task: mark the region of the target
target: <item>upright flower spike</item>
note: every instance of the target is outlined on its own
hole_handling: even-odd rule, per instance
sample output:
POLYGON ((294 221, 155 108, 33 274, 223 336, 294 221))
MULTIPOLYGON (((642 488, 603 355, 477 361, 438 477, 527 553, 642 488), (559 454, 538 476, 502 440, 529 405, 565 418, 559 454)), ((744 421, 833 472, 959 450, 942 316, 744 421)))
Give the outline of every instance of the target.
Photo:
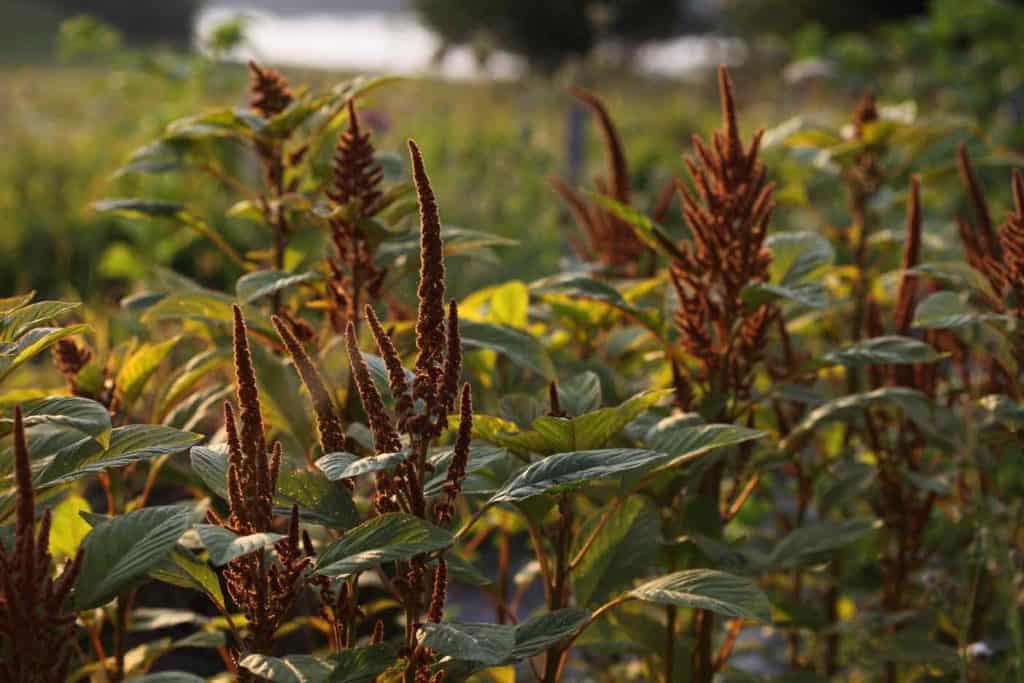
POLYGON ((749 389, 750 371, 761 356, 764 336, 777 311, 770 304, 751 309, 742 300, 742 291, 749 284, 767 280, 771 254, 763 247, 773 208, 772 185, 767 183, 765 169, 758 159, 761 132, 757 133, 747 149, 740 138, 731 78, 724 66, 719 70, 723 131, 714 134, 709 145, 694 137, 694 157, 685 160, 697 192, 693 195, 682 182, 678 182, 684 215, 691 229, 693 240, 680 246, 681 255, 672 265, 672 283, 680 306, 675 318, 684 349, 701 363, 705 380, 716 390, 743 394, 749 389))
POLYGON ((260 484, 263 489, 268 488, 266 481, 262 479, 267 471, 267 448, 255 374, 248 342, 246 326, 240 307, 233 305, 234 322, 233 337, 233 348, 237 398, 240 410, 239 417, 241 423, 240 438, 240 447, 243 454, 253 462, 253 468, 257 477, 261 478, 260 484))
POLYGON ((0 542, 0 683, 63 683, 67 678, 71 662, 75 615, 65 610, 65 604, 82 565, 82 550, 66 565, 57 579, 52 576, 52 559, 49 552, 50 510, 44 512, 37 535, 35 528, 35 504, 30 461, 21 408, 16 406, 14 414, 14 445, 16 501, 16 522, 13 548, 8 549, 0 542))
POLYGON ((442 377, 445 348, 445 312, 444 308, 445 280, 445 270, 440 218, 435 197, 425 170, 421 153, 415 142, 410 139, 409 146, 413 177, 417 192, 420 214, 420 273, 417 293, 419 302, 416 329, 416 343, 419 354, 416 364, 417 375, 413 388, 414 396, 427 402, 430 408, 434 410, 437 400, 436 389, 442 377))
POLYGON ((1002 255, 1004 259, 1005 289, 1013 294, 1013 311, 1018 318, 1024 318, 1024 179, 1019 169, 1014 169, 1012 177, 1012 189, 1014 200, 1014 206, 1000 232, 999 237, 1002 255))
POLYGON ((365 314, 368 321, 378 349, 387 369, 389 386, 396 403, 396 411, 400 420, 408 416, 413 407, 413 403, 408 384, 405 369, 390 337, 383 328, 372 306, 366 305, 365 314))
MULTIPOLYGON (((566 203, 585 239, 586 244, 573 241, 574 246, 582 258, 598 262, 611 270, 631 274, 637 272, 641 258, 648 252, 648 248, 636 235, 630 226, 595 202, 590 201, 556 177, 552 177, 549 182, 566 203)), ((595 186, 598 193, 626 205, 630 204, 632 197, 628 166, 620 137, 604 104, 596 94, 581 88, 571 88, 570 93, 588 107, 596 117, 604 145, 607 175, 595 179, 595 186)))
POLYGON ((905 336, 910 332, 917 288, 917 277, 910 272, 919 263, 922 231, 922 215, 920 201, 920 181, 915 175, 911 180, 907 213, 907 235, 905 239, 901 268, 902 274, 897 300, 895 317, 897 333, 905 336))
POLYGON ((268 68, 264 69, 251 60, 248 64, 250 75, 250 81, 251 106, 260 113, 263 118, 269 119, 282 112, 293 102, 293 96, 286 80, 278 71, 268 68))
POLYGON ((440 623, 444 617, 444 610, 447 597, 447 586, 448 582, 447 563, 442 556, 437 562, 428 616, 429 621, 436 623, 440 623))
POLYGON ((996 258, 999 254, 999 247, 994 226, 983 189, 971 162, 965 142, 958 145, 957 156, 958 168, 962 180, 967 190, 974 214, 974 222, 967 222, 972 228, 979 250, 996 258))
POLYGON ((272 321, 311 397, 317 418, 317 427, 322 450, 326 453, 342 451, 345 449, 345 440, 344 429, 329 390, 316 366, 302 345, 285 322, 277 316, 273 316, 272 321))
POLYGON ((459 330, 458 307, 455 300, 451 300, 449 304, 446 331, 446 350, 441 383, 437 386, 437 391, 443 410, 447 413, 452 411, 455 407, 462 367, 462 345, 459 330))
POLYGON ((462 490, 463 483, 466 476, 470 453, 472 435, 473 409, 471 386, 467 383, 463 386, 460 403, 460 420, 452 455, 443 489, 444 498, 438 503, 435 509, 435 519, 438 525, 443 526, 448 525, 454 516, 455 506, 455 501, 462 490))
POLYGON ((370 133, 361 129, 354 100, 350 98, 347 103, 348 117, 348 126, 345 132, 340 135, 335 149, 333 185, 328 191, 329 198, 340 205, 347 205, 357 199, 359 214, 363 216, 373 216, 376 211, 376 205, 382 195, 381 186, 383 175, 383 168, 376 158, 376 151, 370 139, 370 133))
POLYGON ((350 323, 346 330, 346 346, 351 370, 355 378, 356 386, 374 438, 374 449, 380 453, 395 452, 401 450, 401 441, 370 374, 369 369, 359 350, 354 325, 350 323))
POLYGON ((347 130, 340 135, 335 149, 332 187, 328 189, 327 195, 340 211, 331 221, 332 239, 335 255, 328 259, 330 274, 328 293, 332 304, 331 319, 333 327, 340 332, 348 321, 358 321, 363 300, 377 297, 386 271, 375 263, 375 250, 368 241, 360 225, 363 220, 377 214, 382 193, 383 168, 378 161, 369 133, 361 130, 354 100, 350 99, 347 104, 349 117, 347 130))

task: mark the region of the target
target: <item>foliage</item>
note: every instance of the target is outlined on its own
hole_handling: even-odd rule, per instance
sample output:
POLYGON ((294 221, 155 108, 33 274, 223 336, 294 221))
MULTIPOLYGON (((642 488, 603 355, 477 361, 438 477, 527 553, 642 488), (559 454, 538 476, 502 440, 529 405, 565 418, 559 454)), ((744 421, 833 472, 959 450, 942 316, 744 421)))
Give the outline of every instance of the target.
POLYGON ((203 109, 166 122, 90 208, 137 231, 200 243, 216 274, 206 282, 163 268, 133 283, 110 322, 91 307, 21 295, 0 300, 0 464, 0 604, 0 675, 12 680, 197 680, 196 676, 281 681, 631 680, 1009 680, 1024 673, 1024 633, 1020 623, 1021 364, 1024 272, 1024 179, 1006 172, 1001 193, 980 170, 993 156, 963 120, 865 96, 841 122, 794 118, 764 132, 745 133, 745 85, 719 70, 720 128, 695 140, 659 203, 625 163, 632 139, 595 94, 578 92, 600 118, 608 152, 606 177, 591 194, 564 187, 592 234, 583 258, 540 280, 516 277, 470 292, 462 270, 536 248, 532 233, 509 237, 446 222, 470 193, 453 191, 429 146, 408 141, 408 172, 382 151, 367 101, 399 86, 380 78, 300 87, 283 74, 253 63, 246 105, 203 109), (642 264, 604 252, 628 244, 642 264))

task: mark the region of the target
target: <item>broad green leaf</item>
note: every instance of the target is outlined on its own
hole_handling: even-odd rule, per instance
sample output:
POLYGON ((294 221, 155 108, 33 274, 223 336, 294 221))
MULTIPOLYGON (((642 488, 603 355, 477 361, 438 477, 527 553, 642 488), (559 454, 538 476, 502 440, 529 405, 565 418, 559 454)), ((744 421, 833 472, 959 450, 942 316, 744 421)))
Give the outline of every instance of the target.
POLYGON ((587 192, 588 197, 631 227, 636 235, 640 239, 653 249, 664 253, 674 259, 680 259, 682 255, 674 240, 664 228, 643 214, 628 206, 611 198, 598 193, 587 192))
POLYGON ((962 294, 949 291, 941 291, 933 294, 917 304, 913 323, 915 327, 930 329, 950 329, 962 327, 986 320, 995 320, 1001 316, 982 313, 971 307, 962 294))
POLYGON ((867 408, 882 405, 891 405, 899 408, 903 414, 926 432, 933 432, 935 423, 934 415, 935 406, 927 396, 916 390, 903 387, 884 387, 874 391, 844 396, 825 403, 806 414, 804 418, 779 445, 781 451, 788 452, 799 449, 813 434, 816 429, 827 423, 861 418, 867 408))
POLYGON ((388 513, 374 518, 348 531, 343 538, 325 549, 319 556, 315 570, 317 574, 339 577, 350 576, 387 562, 408 560, 415 556, 437 551, 451 545, 453 538, 449 532, 414 516, 402 513, 388 513))
POLYGON ((460 321, 465 320, 501 325, 519 329, 526 329, 528 322, 529 292, 525 283, 517 280, 478 290, 464 299, 459 306, 460 321))
POLYGON ((130 198, 112 198, 96 201, 91 204, 92 210, 102 213, 112 213, 130 218, 178 218, 185 209, 184 205, 178 202, 158 199, 130 198))
POLYGON ((630 303, 617 289, 605 282, 571 274, 567 274, 543 279, 534 283, 530 286, 540 294, 552 294, 563 295, 601 303, 622 312, 651 329, 660 331, 663 326, 660 316, 656 310, 639 308, 630 303))
POLYGON ((0 316, 0 342, 10 342, 20 337, 29 331, 43 324, 53 320, 79 308, 80 304, 72 302, 50 301, 42 301, 13 309, 0 316))
MULTIPOLYGON (((475 444, 470 446, 470 452, 462 487, 462 495, 490 495, 504 477, 493 482, 487 470, 504 465, 517 466, 521 461, 514 460, 508 450, 504 448, 475 444)), ((434 473, 424 485, 424 495, 429 496, 439 495, 443 490, 454 449, 449 448, 432 453, 428 461, 434 469, 434 473)))
POLYGON ((748 284, 741 293, 743 301, 749 305, 756 306, 782 299, 793 301, 809 308, 824 308, 828 303, 827 290, 820 283, 799 283, 791 285, 784 285, 765 282, 748 284))
POLYGON ((79 513, 84 512, 88 513, 92 511, 88 501, 79 495, 73 494, 63 499, 52 511, 52 519, 49 538, 50 551, 58 558, 73 557, 77 552, 80 545, 89 532, 91 527, 79 513))
POLYGON ((460 321, 460 334, 465 350, 482 349, 495 351, 521 367, 536 373, 547 379, 553 379, 556 375, 553 364, 543 347, 537 339, 524 331, 507 326, 467 321, 460 321))
POLYGON ((420 644, 444 656, 478 663, 484 666, 491 666, 503 663, 512 658, 516 645, 515 626, 488 623, 464 623, 447 622, 421 624, 418 634, 420 644))
POLYGON ((252 137, 260 132, 266 126, 266 122, 255 113, 242 109, 219 108, 177 120, 167 125, 166 138, 173 140, 182 139, 195 140, 214 137, 252 137))
POLYGON ((992 285, 985 276, 963 261, 943 261, 920 264, 908 272, 915 274, 928 276, 951 283, 959 287, 969 287, 989 298, 992 301, 999 301, 1001 297, 992 289, 992 285))
MULTIPOLYGON (((600 530, 573 573, 573 588, 577 604, 583 605, 600 604, 620 590, 632 584, 635 579, 648 574, 650 567, 656 565, 662 551, 659 541, 661 534, 661 520, 654 505, 646 497, 632 496, 612 515, 600 530)), ((571 556, 576 557, 584 542, 590 539, 595 528, 604 515, 604 510, 598 509, 577 534, 571 556)))
POLYGON ((121 591, 157 567, 166 559, 181 537, 191 525, 192 513, 188 508, 177 506, 161 506, 141 509, 99 522, 86 537, 83 543, 84 560, 73 598, 73 606, 76 611, 98 607, 110 601, 121 591))
POLYGON ((204 594, 219 607, 222 612, 226 609, 226 605, 219 578, 207 562, 201 560, 190 550, 178 544, 172 550, 168 557, 156 567, 148 572, 148 576, 153 579, 184 588, 192 589, 204 594))
MULTIPOLYGON (((27 429, 40 425, 57 425, 75 430, 104 444, 109 443, 111 424, 109 411, 101 404, 90 399, 71 396, 53 396, 26 402, 21 404, 24 423, 27 429)), ((13 428, 13 418, 2 418, 0 422, 0 434, 7 435, 13 428)))
POLYGON ((233 560, 248 554, 270 548, 285 536, 275 533, 258 533, 242 536, 220 526, 205 524, 200 524, 195 527, 210 557, 211 562, 216 566, 224 566, 233 560))
POLYGON ((791 569, 803 566, 821 558, 822 553, 832 552, 853 543, 871 531, 876 525, 874 520, 855 519, 839 522, 823 521, 802 526, 789 533, 774 549, 768 559, 769 566, 778 569, 791 569))
POLYGON ((648 602, 702 609, 733 618, 745 618, 765 622, 771 622, 771 606, 762 590, 751 580, 715 570, 705 569, 693 569, 667 575, 644 584, 630 591, 629 596, 648 602))
POLYGON ((771 235, 766 239, 765 246, 771 252, 772 258, 770 269, 770 278, 772 283, 785 286, 792 286, 813 277, 833 263, 835 256, 832 244, 818 233, 800 231, 776 233, 771 235))
POLYGON ((510 661, 521 661, 539 654, 550 647, 576 634, 590 622, 591 614, 589 610, 578 608, 566 608, 535 616, 519 623, 514 629, 514 645, 510 661))
POLYGON ((403 462, 408 458, 409 452, 404 450, 397 452, 365 457, 360 457, 348 452, 330 453, 319 458, 315 464, 329 480, 334 481, 355 477, 374 472, 390 469, 403 462))
POLYGON ((165 341, 154 344, 144 344, 134 351, 124 362, 117 375, 116 386, 121 396, 126 403, 131 404, 141 393, 146 383, 171 352, 181 338, 175 337, 165 341))
POLYGON ((62 339, 83 333, 90 328, 85 323, 66 327, 53 328, 49 327, 34 328, 18 338, 16 341, 0 345, 0 382, 12 372, 23 364, 62 339))
POLYGON ((621 448, 577 451, 551 455, 530 465, 500 488, 490 499, 490 503, 522 501, 544 493, 551 493, 663 462, 668 456, 659 452, 640 449, 621 448))
POLYGON ((41 485, 53 485, 65 483, 109 469, 123 467, 136 462, 185 451, 202 438, 197 434, 159 425, 134 424, 116 428, 110 432, 109 446, 105 449, 93 439, 86 439, 80 442, 80 447, 59 453, 41 473, 38 480, 41 485))
POLYGON ((8 297, 0 298, 0 319, 3 319, 10 315, 14 310, 22 308, 31 302, 36 294, 35 290, 24 294, 8 297))
POLYGON ((558 395, 562 410, 566 412, 571 416, 578 416, 599 409, 602 397, 602 390, 600 377, 594 372, 587 371, 576 375, 564 381, 558 383, 558 395))
MULTIPOLYGON (((387 367, 383 359, 379 356, 367 353, 361 354, 366 362, 371 375, 378 390, 385 401, 393 401, 394 397, 392 396, 388 379, 387 367)), ((415 378, 414 373, 406 368, 403 368, 408 385, 411 386, 415 378)))
POLYGON ((238 666, 265 680, 275 683, 326 683, 332 671, 332 667, 324 660, 308 655, 292 655, 282 658, 259 654, 249 654, 241 659, 238 666))
POLYGON ((142 321, 147 324, 166 320, 194 320, 219 324, 229 324, 233 321, 232 298, 222 294, 201 290, 180 292, 169 294, 147 310, 142 317, 142 321))
POLYGON ((666 469, 689 461, 715 449, 734 446, 765 437, 765 432, 731 424, 698 424, 688 416, 676 416, 662 419, 650 429, 645 437, 645 441, 648 446, 668 455, 666 462, 662 467, 666 469))
POLYGON ((276 270, 262 270, 243 275, 236 284, 236 296, 241 303, 250 303, 263 297, 271 295, 296 285, 320 279, 320 274, 313 272, 290 273, 276 270))
POLYGON ((394 645, 386 643, 362 647, 346 649, 334 655, 330 660, 333 670, 327 679, 327 683, 372 683, 398 660, 398 653, 394 645))
POLYGON ((825 364, 836 364, 852 367, 859 367, 872 364, 909 364, 937 362, 943 356, 927 343, 912 338, 895 335, 888 335, 865 340, 839 350, 827 353, 822 359, 825 364))
MULTIPOLYGON (((304 518, 335 528, 346 529, 358 522, 359 515, 347 489, 331 481, 319 470, 296 469, 283 462, 278 477, 278 488, 274 505, 286 512, 294 504, 298 505, 304 518)), ((227 464, 226 447, 222 445, 216 447, 198 446, 192 448, 190 454, 192 469, 212 491, 222 498, 227 500, 227 464)))

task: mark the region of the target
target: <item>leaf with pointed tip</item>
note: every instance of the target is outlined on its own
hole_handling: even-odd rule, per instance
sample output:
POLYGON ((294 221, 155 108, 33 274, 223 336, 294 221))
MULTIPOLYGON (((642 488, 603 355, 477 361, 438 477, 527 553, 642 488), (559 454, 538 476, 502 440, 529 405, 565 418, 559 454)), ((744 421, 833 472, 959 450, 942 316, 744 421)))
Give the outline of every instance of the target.
POLYGON ((83 541, 84 560, 72 601, 75 611, 102 606, 114 598, 120 591, 141 578, 164 561, 191 524, 192 513, 190 509, 179 506, 163 506, 140 509, 97 523, 83 541))
POLYGON ((159 199, 133 198, 112 198, 94 201, 91 205, 92 210, 101 213, 111 213, 130 218, 178 218, 185 210, 185 206, 179 202, 159 199))
POLYGON ((154 344, 144 344, 133 352, 123 363, 117 375, 115 385, 121 397, 126 403, 131 404, 141 393, 146 383, 171 352, 181 338, 175 337, 160 343, 154 344))
POLYGON ((333 670, 327 679, 327 683, 372 683, 398 660, 398 652, 394 645, 388 642, 364 647, 346 649, 334 655, 330 660, 333 670))
POLYGON ((84 439, 78 448, 63 451, 57 454, 39 476, 38 484, 48 486, 62 484, 113 468, 119 468, 141 461, 185 451, 203 437, 197 434, 159 425, 134 424, 115 428, 110 432, 109 445, 105 450, 96 440, 84 439))
POLYGON ((983 313, 973 308, 960 293, 948 291, 940 291, 929 296, 916 305, 913 326, 928 329, 953 329, 984 321, 999 319, 1003 316, 983 313))
POLYGON ((835 256, 832 244, 818 233, 803 231, 773 233, 766 239, 765 246, 771 253, 770 277, 772 282, 782 285, 793 285, 813 277, 833 263, 835 256))
POLYGON ((824 553, 832 552, 855 542, 875 528, 876 524, 875 520, 856 519, 839 522, 823 521, 805 525, 794 529, 774 548, 768 559, 769 566, 779 569, 793 569, 813 562, 824 553))
POLYGON ((552 493, 649 466, 664 461, 667 457, 664 453, 649 450, 623 448, 576 451, 551 455, 530 465, 512 478, 491 497, 490 503, 522 501, 538 495, 552 493))
POLYGON ((62 339, 83 333, 90 328, 85 323, 66 327, 38 327, 30 330, 15 341, 7 343, 0 344, 0 382, 23 364, 62 339))
POLYGON ((492 350, 506 357, 512 362, 545 378, 553 379, 556 375, 553 363, 540 342, 534 337, 526 332, 508 326, 464 320, 460 322, 460 334, 465 350, 480 349, 492 350))
POLYGON ((766 432, 730 424, 696 424, 690 419, 679 419, 674 417, 662 420, 649 430, 645 438, 646 444, 650 447, 669 455, 662 467, 666 469, 682 464, 716 449, 734 446, 750 441, 757 440, 765 436, 766 432))
POLYGON ((509 661, 520 661, 537 655, 550 647, 576 634, 591 621, 591 611, 579 608, 566 608, 538 615, 521 622, 514 628, 514 646, 509 661))
POLYGON ((746 618, 764 622, 771 622, 771 606, 766 596, 754 581, 715 570, 705 569, 693 569, 670 574, 646 583, 630 591, 629 596, 648 602, 702 609, 733 618, 746 618))
POLYGON ((79 308, 80 304, 72 302, 52 301, 42 301, 17 307, 4 313, 0 318, 0 342, 9 342, 19 338, 29 331, 79 308))
POLYGON ((265 680, 275 683, 326 683, 332 671, 332 667, 325 661, 310 655, 290 655, 283 658, 278 658, 261 654, 248 654, 238 662, 238 666, 265 680))
POLYGON ((200 524, 195 527, 210 557, 211 562, 216 566, 222 566, 242 556, 269 548, 282 539, 283 535, 275 533, 257 533, 241 536, 229 530, 219 526, 206 524, 200 524))
POLYGON ((158 566, 148 572, 148 576, 152 579, 180 587, 195 590, 205 595, 223 612, 226 608, 225 600, 218 575, 214 571, 207 562, 201 560, 191 551, 179 543, 172 550, 168 557, 158 566))
POLYGON ((386 453, 374 456, 362 457, 346 452, 338 452, 326 454, 317 460, 315 464, 329 480, 334 481, 360 476, 366 474, 390 469, 403 462, 408 458, 409 452, 404 450, 393 453, 386 453))
POLYGON ((345 577, 367 570, 387 562, 408 560, 416 556, 440 550, 451 545, 453 537, 449 532, 414 516, 402 513, 388 513, 373 518, 348 531, 343 538, 325 549, 318 558, 315 573, 322 575, 345 577))
MULTIPOLYGON (((40 425, 56 425, 69 428, 95 439, 102 444, 109 444, 110 433, 112 429, 109 412, 102 404, 90 399, 73 396, 53 396, 21 403, 25 428, 30 428, 40 425)), ((0 422, 0 435, 7 435, 13 428, 13 418, 2 418, 0 422)))
POLYGON ((873 364, 902 364, 933 363, 944 357, 928 344, 913 338, 896 335, 887 335, 865 340, 839 350, 827 353, 823 358, 822 364, 836 364, 851 367, 860 367, 873 364))
POLYGON ((317 280, 323 277, 317 272, 308 272, 292 273, 276 270, 260 270, 243 275, 236 283, 236 296, 241 303, 250 303, 264 297, 272 295, 296 285, 317 280))
POLYGON ((479 663, 484 666, 494 666, 509 660, 513 655, 516 645, 515 626, 487 623, 465 623, 447 622, 445 623, 426 623, 421 625, 417 635, 421 645, 447 657, 479 663))

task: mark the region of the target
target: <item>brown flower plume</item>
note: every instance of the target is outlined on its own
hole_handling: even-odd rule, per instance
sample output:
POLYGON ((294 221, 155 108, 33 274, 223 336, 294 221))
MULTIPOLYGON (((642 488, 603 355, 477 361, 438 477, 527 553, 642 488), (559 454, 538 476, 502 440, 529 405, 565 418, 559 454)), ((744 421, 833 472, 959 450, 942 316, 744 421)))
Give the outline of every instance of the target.
MULTIPOLYGON (((249 348, 245 323, 240 308, 234 306, 234 355, 237 397, 240 409, 237 421, 230 403, 225 403, 225 425, 228 454, 228 494, 229 516, 225 521, 212 511, 208 514, 212 522, 240 535, 273 531, 273 505, 282 455, 280 442, 276 442, 269 458, 255 375, 249 348)), ((302 574, 309 561, 300 544, 298 507, 294 506, 291 512, 287 537, 275 545, 276 562, 270 561, 263 553, 252 553, 231 561, 223 573, 231 599, 246 613, 248 634, 241 646, 242 652, 233 652, 236 660, 244 653, 271 653, 274 634, 294 604, 302 574)), ((249 674, 240 673, 241 680, 257 680, 249 674)))
POLYGON ((67 679, 72 655, 75 615, 65 609, 65 604, 82 565, 82 550, 66 564, 59 577, 53 578, 49 541, 51 510, 45 510, 37 533, 35 529, 35 502, 30 461, 21 408, 16 406, 14 413, 14 445, 16 500, 16 523, 14 543, 10 549, 0 543, 0 680, 4 683, 62 683, 67 679))
MULTIPOLYGON (((613 271, 630 275, 638 273, 642 257, 648 253, 648 248, 636 235, 629 225, 594 202, 590 201, 555 176, 549 182, 566 203, 585 238, 585 243, 573 243, 582 258, 599 263, 613 271)), ((569 92, 590 109, 598 121, 604 145, 607 177, 595 178, 595 186, 598 193, 625 205, 630 205, 632 197, 628 166, 620 137, 605 105, 597 95, 585 89, 576 87, 569 92)))
POLYGON ((744 394, 749 388, 750 371, 761 355, 766 332, 777 311, 767 304, 751 308, 744 304, 740 294, 748 284, 767 280, 771 257, 764 246, 769 221, 773 210, 772 185, 767 183, 765 169, 758 159, 761 132, 756 133, 746 150, 739 135, 731 77, 725 67, 720 67, 719 76, 724 131, 714 134, 710 146, 694 136, 695 157, 687 159, 686 163, 697 193, 693 195, 681 181, 677 181, 685 217, 692 231, 692 241, 680 246, 681 256, 672 264, 672 282, 680 305, 675 320, 684 350, 701 363, 704 380, 714 389, 744 394))
POLYGON ((285 78, 276 70, 269 68, 261 68, 255 61, 250 61, 248 65, 250 76, 250 105, 261 114, 263 118, 269 119, 284 111, 293 102, 293 95, 285 78))
POLYGON ((348 102, 348 127, 339 137, 335 150, 333 186, 327 191, 328 198, 342 210, 331 221, 332 240, 335 253, 328 261, 330 276, 328 287, 332 323, 337 331, 341 331, 349 320, 358 321, 363 299, 378 298, 386 271, 375 263, 375 251, 360 226, 361 221, 376 215, 382 195, 383 168, 377 160, 369 132, 361 129, 354 100, 348 102))

